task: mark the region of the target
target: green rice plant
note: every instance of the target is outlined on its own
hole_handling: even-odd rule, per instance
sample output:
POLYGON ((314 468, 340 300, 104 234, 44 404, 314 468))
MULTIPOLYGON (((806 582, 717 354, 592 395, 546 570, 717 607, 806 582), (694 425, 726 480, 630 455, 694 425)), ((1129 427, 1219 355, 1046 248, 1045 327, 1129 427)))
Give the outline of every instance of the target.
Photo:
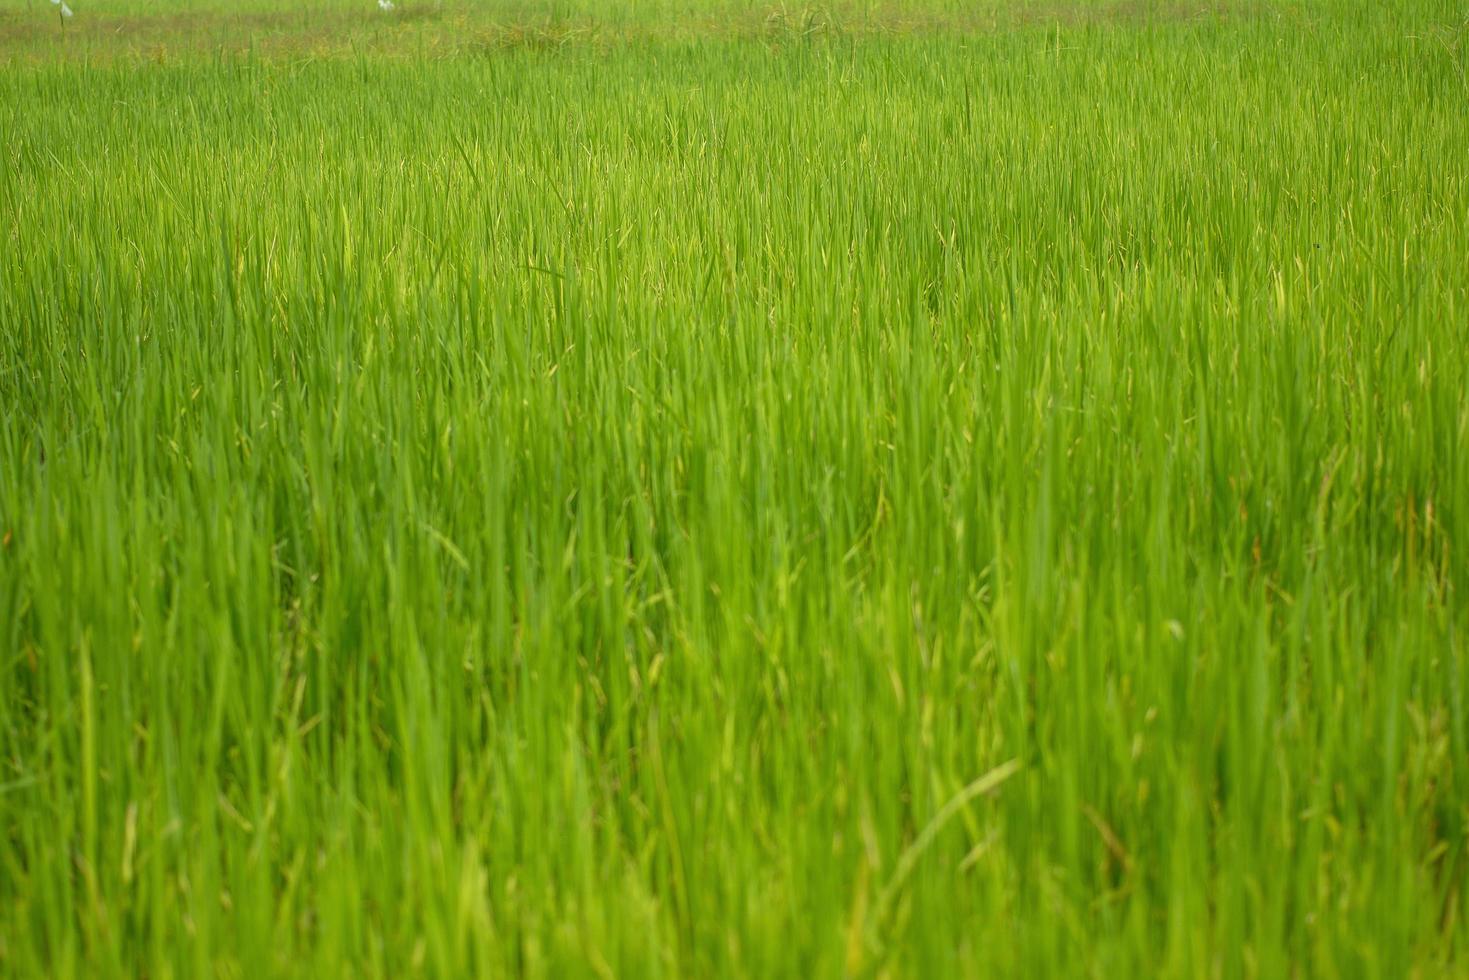
POLYGON ((566 0, 555 7, 276 5, 81 0, 65 29, 39 4, 0 11, 0 974, 50 977, 639 976, 1431 977, 1467 974, 1463 907, 1469 802, 1463 534, 1469 511, 1469 99, 1462 76, 1463 6, 1449 0, 959 4, 936 0, 816 8, 566 0))

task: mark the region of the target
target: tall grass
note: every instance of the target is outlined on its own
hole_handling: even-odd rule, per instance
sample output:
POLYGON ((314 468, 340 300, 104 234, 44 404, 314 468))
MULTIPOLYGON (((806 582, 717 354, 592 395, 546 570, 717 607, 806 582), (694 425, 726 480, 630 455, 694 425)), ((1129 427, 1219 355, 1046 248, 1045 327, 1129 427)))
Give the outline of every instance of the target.
POLYGON ((1466 972, 1465 526, 1469 519, 1469 106, 1460 5, 1432 0, 1375 5, 1320 2, 1010 19, 986 30, 824 31, 535 45, 439 45, 433 28, 326 58, 193 49, 157 61, 95 37, 80 60, 32 38, 0 77, 0 974, 23 976, 1439 976, 1466 972))

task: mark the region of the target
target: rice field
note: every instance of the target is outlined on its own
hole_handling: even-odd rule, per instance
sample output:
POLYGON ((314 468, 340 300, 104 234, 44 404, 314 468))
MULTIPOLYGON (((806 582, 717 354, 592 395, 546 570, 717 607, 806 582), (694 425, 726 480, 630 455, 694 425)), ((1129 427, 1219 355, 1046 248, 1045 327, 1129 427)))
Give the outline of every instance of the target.
POLYGON ((1460 0, 914 0, 810 6, 731 0, 398 0, 390 12, 368 2, 166 0, 0 0, 0 974, 9 977, 996 977, 1419 978, 1469 976, 1469 724, 1465 713, 1469 484, 1469 11, 1460 0))

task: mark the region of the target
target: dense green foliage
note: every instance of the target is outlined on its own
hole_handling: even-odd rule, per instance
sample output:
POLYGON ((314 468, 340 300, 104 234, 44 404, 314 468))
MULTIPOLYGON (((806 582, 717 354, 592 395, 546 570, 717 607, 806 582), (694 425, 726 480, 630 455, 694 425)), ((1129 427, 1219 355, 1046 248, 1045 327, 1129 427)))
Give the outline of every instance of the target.
POLYGON ((0 17, 0 973, 10 976, 1247 976, 1400 977, 1465 973, 1469 793, 1463 535, 1469 520, 1469 33, 1461 3, 1132 4, 888 10, 747 10, 681 33, 670 5, 597 23, 591 1, 516 24, 467 14, 352 20, 341 43, 306 36, 311 19, 218 21, 156 51, 31 5, 0 17))

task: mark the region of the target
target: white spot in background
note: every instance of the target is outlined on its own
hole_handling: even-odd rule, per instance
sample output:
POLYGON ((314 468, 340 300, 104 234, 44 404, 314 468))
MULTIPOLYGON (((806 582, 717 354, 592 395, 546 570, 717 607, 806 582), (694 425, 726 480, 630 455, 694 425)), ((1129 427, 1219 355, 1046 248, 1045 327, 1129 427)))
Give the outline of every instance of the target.
POLYGON ((381 10, 386 11, 392 11, 394 8, 394 4, 389 0, 378 0, 378 5, 381 10))
POLYGON ((73 12, 63 0, 59 3, 60 13, 63 18, 69 18, 73 16, 73 12))

